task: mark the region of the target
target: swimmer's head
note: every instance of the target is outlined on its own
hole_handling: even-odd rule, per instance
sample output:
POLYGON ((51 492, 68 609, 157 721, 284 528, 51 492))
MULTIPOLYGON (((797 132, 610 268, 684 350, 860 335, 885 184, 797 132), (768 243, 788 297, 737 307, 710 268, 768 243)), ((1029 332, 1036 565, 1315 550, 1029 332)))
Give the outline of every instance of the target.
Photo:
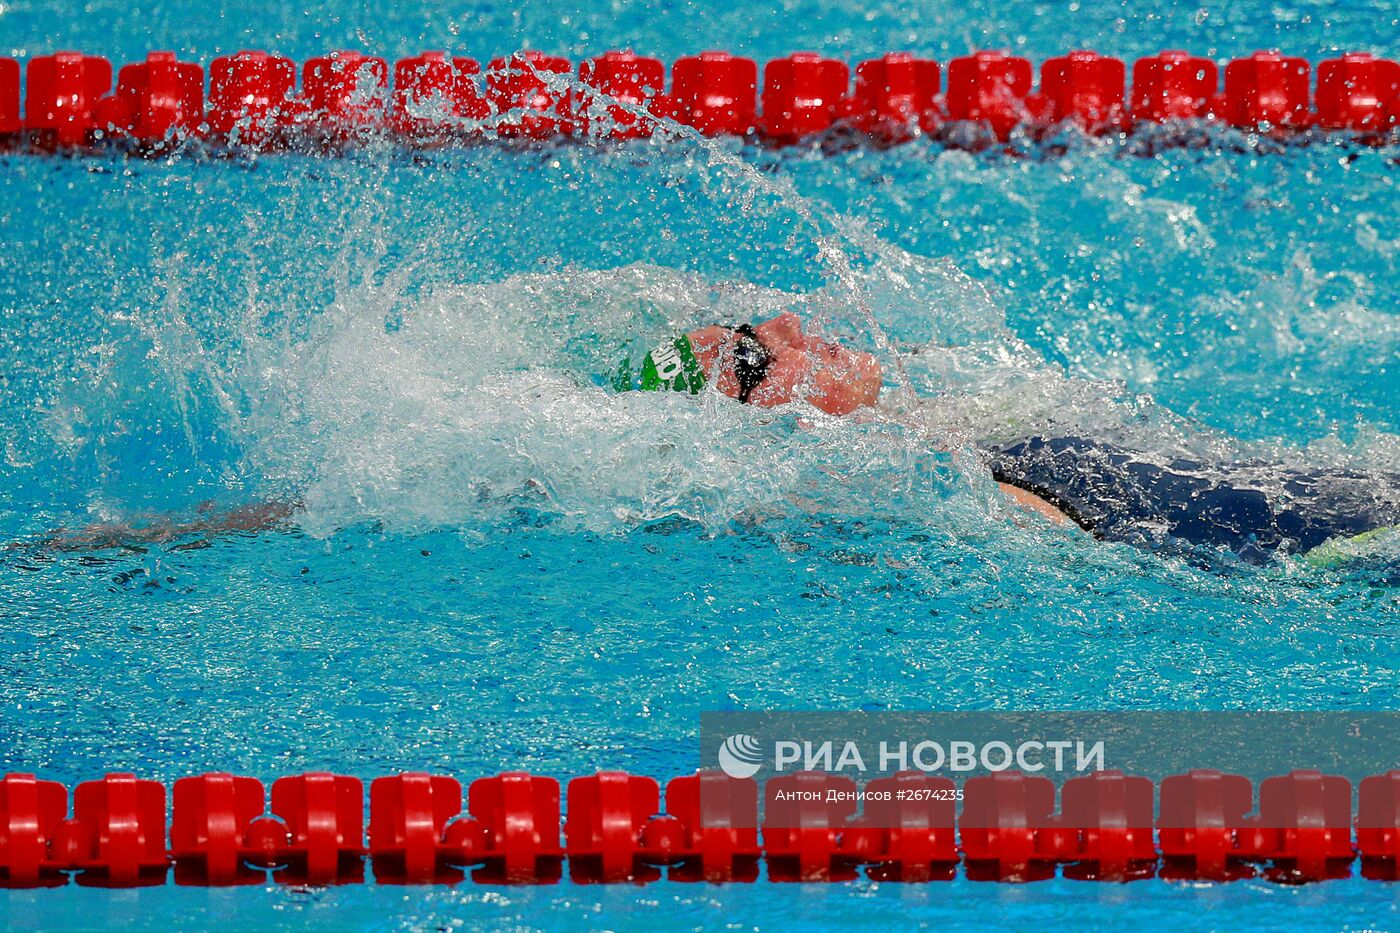
POLYGON ((751 327, 732 328, 715 325, 699 329, 655 347, 643 366, 641 388, 697 392, 708 381, 728 396, 757 405, 774 407, 801 398, 830 415, 844 415, 877 402, 883 375, 876 357, 803 332, 802 322, 795 314, 787 313, 751 327))

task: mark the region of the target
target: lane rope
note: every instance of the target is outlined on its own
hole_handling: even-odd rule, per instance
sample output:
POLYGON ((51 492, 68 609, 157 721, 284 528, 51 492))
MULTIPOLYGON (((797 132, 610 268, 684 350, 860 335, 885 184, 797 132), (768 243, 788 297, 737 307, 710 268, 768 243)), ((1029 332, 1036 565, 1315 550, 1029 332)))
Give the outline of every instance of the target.
POLYGON ((428 148, 487 140, 619 140, 663 136, 670 120, 712 136, 733 136, 776 147, 820 137, 889 146, 923 136, 957 147, 980 149, 1004 144, 1013 138, 1044 139, 1069 127, 1103 138, 1161 125, 1227 127, 1276 140, 1340 133, 1365 146, 1392 143, 1400 123, 1400 63, 1359 51, 1322 62, 1315 69, 1304 59, 1264 50, 1224 64, 1181 51, 1164 51, 1129 66, 1122 60, 1083 49, 1043 61, 1036 85, 1031 60, 999 51, 981 51, 941 64, 906 53, 888 53, 852 68, 842 61, 805 51, 770 61, 760 71, 755 60, 715 51, 679 58, 667 69, 660 59, 614 50, 574 65, 565 58, 528 50, 493 59, 484 70, 476 60, 431 51, 393 63, 358 51, 338 51, 297 65, 287 57, 251 50, 217 58, 206 69, 161 50, 114 72, 107 58, 64 51, 29 59, 22 71, 16 59, 0 58, 0 140, 9 147, 32 151, 77 150, 116 143, 147 154, 196 145, 257 151, 291 149, 329 153, 377 139, 428 148))
POLYGON ((1056 876, 1113 882, 1147 878, 1232 880, 1257 876, 1288 884, 1349 877, 1359 855, 1362 878, 1400 880, 1400 769, 1362 779, 1356 791, 1345 777, 1298 770, 1254 784, 1244 776, 1200 769, 1154 781, 1108 769, 1070 779, 1058 790, 1050 778, 1008 770, 961 781, 911 770, 858 785, 851 778, 817 770, 779 774, 763 783, 714 770, 673 778, 662 791, 656 779, 620 772, 603 772, 569 780, 564 797, 555 778, 511 771, 463 784, 452 776, 406 772, 370 782, 366 837, 364 785, 356 776, 310 773, 276 778, 269 797, 258 778, 212 773, 175 780, 169 796, 163 783, 121 773, 77 784, 71 795, 62 783, 13 772, 0 779, 0 887, 54 887, 68 884, 123 887, 164 884, 173 865, 175 883, 195 885, 283 884, 320 885, 365 882, 367 865, 376 883, 457 883, 538 884, 567 877, 576 882, 641 883, 658 880, 733 882, 769 881, 846 881, 863 873, 875 880, 918 882, 952 879, 958 872, 977 880, 1032 881, 1056 876))

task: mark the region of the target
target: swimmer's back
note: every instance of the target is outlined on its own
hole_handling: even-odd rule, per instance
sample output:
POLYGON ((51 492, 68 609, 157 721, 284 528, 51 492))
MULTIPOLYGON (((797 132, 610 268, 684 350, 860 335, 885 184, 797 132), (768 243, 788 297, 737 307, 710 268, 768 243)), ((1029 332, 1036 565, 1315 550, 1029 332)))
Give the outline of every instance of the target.
POLYGON ((1183 458, 1162 465, 1132 451, 1078 437, 1036 438, 985 452, 995 479, 1040 495, 1099 537, 1155 548, 1184 544, 1208 548, 1224 548, 1251 562, 1263 562, 1276 552, 1305 553, 1333 539, 1347 538, 1400 523, 1400 477, 1347 471, 1301 471, 1280 467, 1250 464, 1221 468, 1183 458))

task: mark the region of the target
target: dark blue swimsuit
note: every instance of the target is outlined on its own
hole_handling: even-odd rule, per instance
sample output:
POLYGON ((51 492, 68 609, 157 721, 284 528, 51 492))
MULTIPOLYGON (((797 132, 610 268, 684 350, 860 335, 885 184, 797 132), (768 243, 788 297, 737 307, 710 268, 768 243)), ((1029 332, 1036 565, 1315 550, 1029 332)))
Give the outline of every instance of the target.
POLYGON ((1043 497, 1097 536, 1156 549, 1181 545, 1227 549, 1245 560, 1261 564, 1279 549, 1301 554, 1325 542, 1400 523, 1400 477, 1344 471, 1306 472, 1255 463, 1221 468, 1183 458, 1164 465, 1147 461, 1138 453, 1080 438, 1037 438, 985 452, 995 479, 1043 497))

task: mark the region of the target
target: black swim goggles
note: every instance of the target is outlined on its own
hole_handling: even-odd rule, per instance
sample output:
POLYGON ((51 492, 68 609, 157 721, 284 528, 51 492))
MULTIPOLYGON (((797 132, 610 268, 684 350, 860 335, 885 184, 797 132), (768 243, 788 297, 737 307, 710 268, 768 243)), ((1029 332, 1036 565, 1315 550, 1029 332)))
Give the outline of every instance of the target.
POLYGON ((735 376, 739 386, 738 402, 747 403, 752 392, 763 381, 772 362, 772 354, 758 337, 750 324, 744 324, 730 328, 737 338, 732 352, 735 376))

